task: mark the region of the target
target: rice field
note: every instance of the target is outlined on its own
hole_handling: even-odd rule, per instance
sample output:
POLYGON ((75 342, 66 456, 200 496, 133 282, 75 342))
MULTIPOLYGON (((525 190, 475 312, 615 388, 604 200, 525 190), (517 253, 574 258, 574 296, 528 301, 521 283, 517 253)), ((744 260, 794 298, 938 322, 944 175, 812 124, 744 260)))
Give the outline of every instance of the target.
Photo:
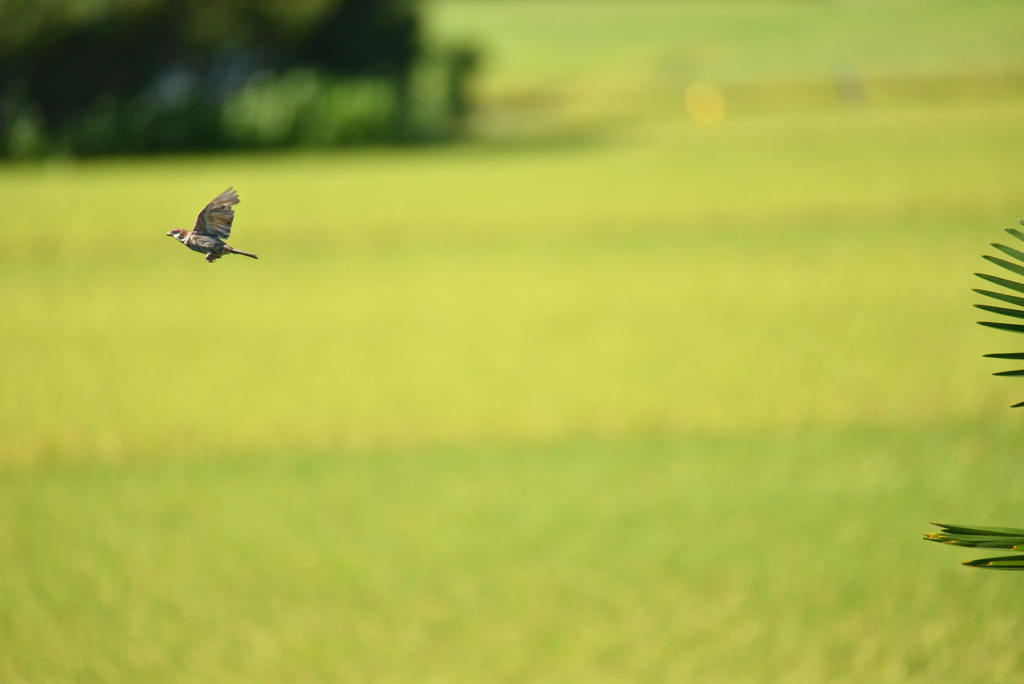
POLYGON ((0 680, 15 682, 904 682, 1024 680, 1020 577, 960 568, 973 554, 918 541, 929 521, 1020 525, 1019 415, 1007 407, 1024 399, 1024 385, 988 374, 1006 367, 980 354, 1016 350, 1014 337, 974 325, 972 272, 987 269, 980 256, 1024 210, 1024 44, 1012 32, 1024 10, 1012 2, 712 3, 446 0, 427 6, 431 36, 479 43, 484 55, 469 139, 452 145, 310 153, 52 161, 0 165, 0 680), (241 195, 231 245, 260 254, 259 261, 226 258, 211 265, 165 236, 230 184, 241 195), (685 95, 695 82, 720 92, 725 114, 715 121, 695 121, 685 95))

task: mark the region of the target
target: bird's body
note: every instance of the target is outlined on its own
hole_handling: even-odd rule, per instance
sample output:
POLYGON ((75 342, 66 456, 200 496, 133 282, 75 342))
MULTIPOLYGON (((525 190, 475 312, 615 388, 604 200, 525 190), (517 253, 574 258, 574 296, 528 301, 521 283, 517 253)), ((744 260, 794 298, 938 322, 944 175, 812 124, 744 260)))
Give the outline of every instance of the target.
POLYGON ((165 235, 173 237, 192 250, 206 255, 206 262, 211 263, 227 254, 238 254, 256 259, 257 255, 233 248, 224 241, 230 236, 234 214, 232 207, 239 203, 238 194, 230 187, 214 199, 201 211, 196 220, 193 230, 189 231, 174 229, 165 235))

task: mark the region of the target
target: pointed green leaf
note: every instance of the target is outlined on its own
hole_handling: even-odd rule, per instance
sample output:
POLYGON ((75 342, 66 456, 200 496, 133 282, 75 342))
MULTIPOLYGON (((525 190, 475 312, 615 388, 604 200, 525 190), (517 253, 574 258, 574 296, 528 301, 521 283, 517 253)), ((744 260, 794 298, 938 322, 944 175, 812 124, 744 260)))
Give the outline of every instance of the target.
POLYGON ((995 353, 991 354, 986 354, 982 356, 985 358, 1008 359, 1018 360, 1024 359, 1024 353, 995 353))
POLYGON ((979 273, 975 273, 976 276, 1000 286, 1013 290, 1024 293, 1024 284, 1019 283, 995 276, 979 273))
POLYGON ((1024 402, 1020 402, 1011 406, 1011 408, 1019 408, 1024 407, 1024 402))
POLYGON ((1008 371, 996 372, 992 374, 995 376, 1002 376, 1009 377, 1020 376, 1024 376, 1024 370, 1012 370, 1008 371))
POLYGON ((1009 535, 1003 534, 973 534, 951 533, 932 533, 943 536, 948 539, 968 544, 981 543, 996 543, 1005 545, 1006 549, 1015 544, 1024 543, 1024 534, 1009 535))
POLYGON ((983 536, 979 535, 944 535, 940 533, 927 536, 929 540, 956 546, 1013 550, 1017 546, 1024 544, 1024 537, 983 536))
POLYGON ((966 539, 961 536, 948 536, 940 534, 925 535, 926 540, 932 541, 949 545, 962 547, 981 548, 1014 550, 1023 545, 1024 545, 1024 539, 1017 537, 979 537, 972 539, 966 539))
POLYGON ((1001 549, 1014 550, 1018 547, 1024 544, 1024 540, 1018 538, 1013 541, 1017 543, 1010 543, 1003 541, 996 540, 980 541, 968 543, 966 542, 959 544, 959 546, 979 548, 1001 549))
POLYGON ((983 255, 983 258, 990 262, 1019 275, 1024 276, 1024 266, 1013 263, 1000 258, 986 255, 983 255))
POLYGON ((979 289, 973 289, 974 292, 1012 304, 1024 307, 1024 298, 1002 293, 979 289))
POLYGON ((1005 246, 998 243, 990 243, 991 246, 1008 255, 1024 263, 1024 253, 1010 247, 1005 246))
POLYGON ((1018 528, 987 526, 972 526, 953 524, 936 523, 932 522, 931 524, 941 528, 941 532, 945 533, 966 534, 994 535, 1003 536, 1024 536, 1024 528, 1018 528))
POLYGON ((979 321, 977 324, 997 329, 1006 331, 1024 334, 1024 325, 993 322, 979 321))
MULTIPOLYGON (((1018 239, 1024 241, 1024 234, 1014 228, 1008 228, 1004 227, 1003 230, 1009 234, 1012 235, 1018 239)), ((1021 223, 1021 225, 1024 225, 1024 219, 1018 219, 1018 223, 1021 223)))
POLYGON ((970 561, 964 562, 963 565, 973 567, 992 569, 1018 571, 1024 571, 1024 554, 1017 556, 1009 556, 978 559, 970 561))
POLYGON ((1024 319, 1024 311, 1016 309, 1011 309, 980 304, 974 304, 975 307, 995 314, 1024 319))

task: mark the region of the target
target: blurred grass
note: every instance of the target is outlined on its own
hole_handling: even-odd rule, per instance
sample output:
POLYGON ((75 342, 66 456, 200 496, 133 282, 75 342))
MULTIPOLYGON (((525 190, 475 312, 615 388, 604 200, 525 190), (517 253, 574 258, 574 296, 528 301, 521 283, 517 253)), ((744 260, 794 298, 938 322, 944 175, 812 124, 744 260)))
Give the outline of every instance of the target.
POLYGON ((983 519, 1010 518, 1022 493, 1019 480, 1005 477, 1018 460, 1017 431, 958 427, 811 431, 788 437, 722 435, 682 439, 578 440, 530 448, 481 445, 466 449, 417 449, 349 455, 296 455, 49 466, 0 474, 0 548, 18 560, 0 570, 0 678, 57 681, 641 681, 934 681, 953 674, 981 681, 1012 681, 1020 672, 1018 585, 1006 575, 966 571, 954 562, 966 554, 918 541, 922 521, 939 509, 983 519))
POLYGON ((931 422, 987 413, 1009 401, 1012 384, 985 379, 984 334, 971 326, 969 285, 979 252, 1014 215, 1024 184, 1013 167, 1024 147, 1024 100, 989 108, 833 114, 831 118, 760 117, 706 130, 659 120, 619 139, 564 149, 470 146, 447 150, 371 152, 341 156, 188 159, 6 168, 0 175, 10 192, 5 213, 10 224, 2 271, 5 358, 1 363, 4 460, 274 447, 324 448, 417 443, 470 443, 480 438, 543 439, 570 435, 885 422, 931 422), (257 263, 202 264, 162 234, 188 224, 195 209, 229 182, 243 189, 234 244, 265 256, 257 263))
POLYGON ((1014 525, 1019 507, 1018 384, 985 375, 1001 368, 980 353, 1012 350, 1012 338, 973 326, 970 286, 986 244, 1021 213, 1024 94, 1012 85, 1024 59, 1002 34, 1021 11, 1011 3, 734 4, 466 2, 435 5, 435 31, 494 42, 494 58, 481 83, 476 142, 441 148, 367 150, 337 155, 261 155, 25 164, 0 167, 0 206, 5 221, 0 266, 0 678, 9 681, 606 681, 841 682, 1008 681, 1024 677, 1014 579, 957 568, 957 551, 917 542, 927 520, 1014 525), (718 77, 726 95, 796 83, 797 101, 749 98, 715 127, 698 126, 644 75, 664 46, 692 35, 714 55, 694 78, 718 77), (232 245, 261 254, 259 262, 226 259, 212 266, 163 236, 230 184, 242 193, 232 245), (831 62, 854 62, 850 45, 866 45, 864 101, 818 97, 831 62), (949 88, 875 97, 884 79, 953 84, 949 88), (522 114, 524 100, 540 125, 504 125, 522 114))
POLYGON ((577 99, 587 93, 636 93, 654 89, 671 91, 696 81, 707 81, 722 87, 828 82, 853 71, 872 81, 899 78, 922 79, 951 79, 959 76, 1021 71, 1024 47, 1010 28, 1024 18, 1024 8, 1012 0, 982 0, 978 2, 908 0, 835 2, 765 2, 747 0, 679 2, 596 0, 584 4, 575 0, 524 0, 517 2, 434 0, 429 18, 433 33, 486 45, 487 75, 478 86, 484 100, 524 101, 528 96, 577 99))

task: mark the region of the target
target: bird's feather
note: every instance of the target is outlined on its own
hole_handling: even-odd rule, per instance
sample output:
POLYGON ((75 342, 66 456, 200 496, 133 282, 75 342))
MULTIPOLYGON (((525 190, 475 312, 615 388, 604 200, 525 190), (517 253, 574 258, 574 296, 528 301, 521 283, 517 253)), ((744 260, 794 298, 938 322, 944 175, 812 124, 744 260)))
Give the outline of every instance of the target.
POLYGON ((195 223, 194 232, 201 235, 208 235, 225 241, 230 235, 234 213, 232 206, 239 203, 238 195, 233 188, 229 188, 214 199, 200 212, 195 223))

